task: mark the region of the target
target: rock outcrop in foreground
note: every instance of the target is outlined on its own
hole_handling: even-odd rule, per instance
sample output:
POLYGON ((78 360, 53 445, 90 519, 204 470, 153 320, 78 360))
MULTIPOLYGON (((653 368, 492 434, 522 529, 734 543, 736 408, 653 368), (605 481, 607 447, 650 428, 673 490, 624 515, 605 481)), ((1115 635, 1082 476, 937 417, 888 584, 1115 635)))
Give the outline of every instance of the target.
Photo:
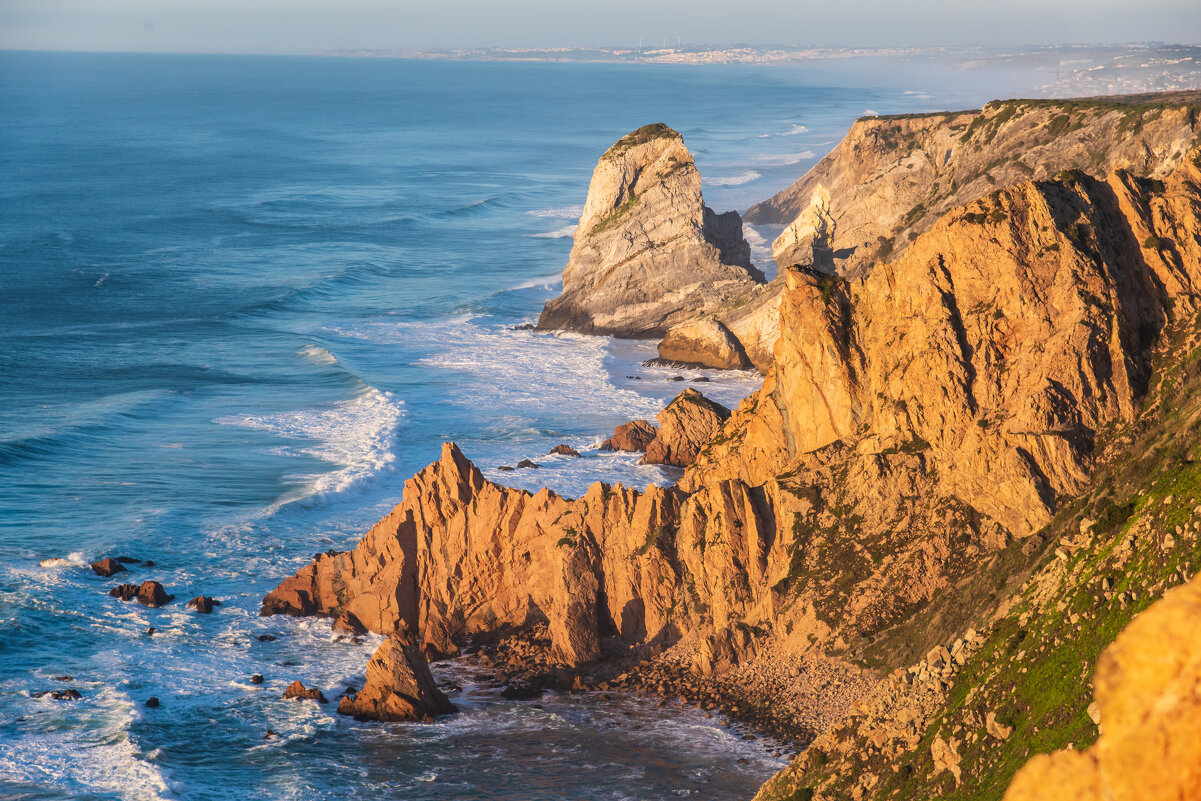
POLYGON ((620 139, 598 160, 569 259, 563 272, 563 294, 545 305, 538 328, 563 329, 636 338, 662 336, 671 326, 697 318, 753 290, 764 278, 752 265, 738 212, 717 214, 703 204, 700 174, 680 134, 663 124, 646 125, 620 139))
POLYGON ((1130 623, 1100 658, 1093 681, 1101 732, 1096 744, 1086 750, 1068 749, 1034 757, 1016 776, 1005 796, 1005 801, 1179 801, 1201 797, 1201 582, 1197 579, 1170 592, 1130 623))

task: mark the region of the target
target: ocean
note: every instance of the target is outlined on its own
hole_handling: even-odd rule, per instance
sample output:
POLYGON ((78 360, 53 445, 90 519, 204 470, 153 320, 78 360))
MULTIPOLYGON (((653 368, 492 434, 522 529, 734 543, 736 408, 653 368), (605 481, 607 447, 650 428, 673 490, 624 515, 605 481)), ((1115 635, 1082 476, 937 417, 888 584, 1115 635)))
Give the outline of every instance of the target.
MULTIPOLYGON (((261 597, 320 550, 347 548, 399 499, 404 479, 438 457, 441 441, 454 440, 494 481, 576 495, 597 479, 641 486, 675 481, 673 472, 590 449, 619 422, 652 415, 683 386, 669 378, 709 376, 701 391, 731 407, 759 385, 756 374, 646 368, 655 343, 520 330, 555 293, 596 159, 622 133, 656 120, 676 127, 696 156, 709 206, 742 210, 792 182, 836 143, 857 115, 967 107, 1038 84, 1036 69, 968 69, 951 58, 850 59, 806 67, 652 66, 263 57, 0 52, 0 710, 0 797, 18 799, 745 799, 782 764, 776 744, 747 739, 697 710, 660 711, 632 698, 603 703, 587 695, 510 702, 464 664, 438 664, 435 673, 462 686, 459 715, 431 725, 374 724, 342 719, 328 706, 279 698, 293 678, 335 697, 346 683, 357 685, 379 638, 338 639, 325 621, 257 617, 261 597), (160 580, 177 601, 156 610, 108 597, 117 582, 160 580), (86 565, 106 555, 154 561, 107 580, 86 565), (213 615, 198 615, 183 605, 200 593, 223 601, 213 615), (562 441, 586 451, 579 460, 544 455, 562 441), (34 692, 76 688, 82 699, 62 702, 34 692), (541 463, 539 470, 497 472, 524 457, 541 463)), ((747 229, 755 260, 770 273, 771 229, 747 229)))

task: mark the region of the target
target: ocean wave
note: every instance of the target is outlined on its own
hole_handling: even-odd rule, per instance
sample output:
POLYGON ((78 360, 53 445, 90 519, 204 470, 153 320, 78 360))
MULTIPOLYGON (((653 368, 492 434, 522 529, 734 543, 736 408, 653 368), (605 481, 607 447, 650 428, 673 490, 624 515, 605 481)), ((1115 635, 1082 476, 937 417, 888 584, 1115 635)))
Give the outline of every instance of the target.
POLYGON ((549 238, 549 239, 573 237, 578 227, 576 224, 571 224, 550 232, 532 234, 528 235, 533 238, 549 238))
POLYGON ((810 150, 805 150, 796 153, 780 154, 763 154, 755 157, 755 161, 762 164, 772 166, 789 166, 794 165, 803 160, 815 158, 814 152, 810 150))
POLYGON ((808 128, 804 125, 794 124, 787 130, 779 134, 781 136, 790 136, 802 134, 808 132, 808 128))
POLYGON ((547 275, 531 278, 510 287, 502 291, 510 291, 530 289, 536 288, 550 290, 562 281, 562 273, 555 273, 547 275))
POLYGON ((583 205, 574 205, 565 207, 527 211, 526 214, 537 217, 564 219, 574 219, 578 220, 584 209, 583 205))
POLYGON ((717 178, 707 179, 708 183, 713 186, 738 186, 746 184, 755 180, 761 177, 761 173, 753 170, 749 170, 739 174, 732 176, 717 178))
POLYGON ((403 403, 390 393, 367 387, 357 397, 322 408, 263 415, 234 416, 219 418, 214 422, 265 431, 286 439, 301 440, 314 444, 281 447, 277 452, 288 455, 306 455, 339 466, 338 470, 311 475, 295 475, 287 477, 302 487, 278 500, 273 508, 304 499, 312 499, 343 492, 366 483, 376 475, 391 468, 395 461, 396 431, 404 417, 403 403))

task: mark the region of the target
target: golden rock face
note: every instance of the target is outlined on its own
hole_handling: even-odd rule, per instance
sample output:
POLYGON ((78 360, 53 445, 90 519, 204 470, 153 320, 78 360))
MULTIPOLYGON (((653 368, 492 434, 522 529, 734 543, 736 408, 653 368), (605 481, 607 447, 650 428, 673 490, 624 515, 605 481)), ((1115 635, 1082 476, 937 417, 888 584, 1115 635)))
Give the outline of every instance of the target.
POLYGON ((1201 798, 1201 628, 1201 580, 1176 588, 1133 620, 1101 657, 1094 679, 1096 702, 1100 708, 1101 736, 1088 751, 1061 751, 1032 758, 1014 778, 1004 801, 1049 801, 1068 798, 1089 801, 1182 801, 1201 798))

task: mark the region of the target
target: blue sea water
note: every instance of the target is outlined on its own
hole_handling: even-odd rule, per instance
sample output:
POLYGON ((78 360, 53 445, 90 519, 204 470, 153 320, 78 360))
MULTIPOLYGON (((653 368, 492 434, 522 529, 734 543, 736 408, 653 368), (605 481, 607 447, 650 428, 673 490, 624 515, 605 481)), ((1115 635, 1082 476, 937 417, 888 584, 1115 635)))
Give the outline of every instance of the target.
MULTIPOLYGON (((654 414, 680 387, 669 371, 640 367, 654 344, 515 330, 554 295, 595 160, 620 134, 660 120, 680 130, 697 157, 710 206, 743 209, 800 177, 861 114, 967 106, 1035 84, 1033 70, 967 70, 952 59, 855 60, 806 68, 692 67, 0 52, 0 795, 7 798, 188 799, 746 798, 781 764, 762 741, 749 742, 696 712, 650 710, 632 698, 603 704, 584 695, 510 703, 462 664, 437 668, 462 686, 460 715, 435 725, 372 725, 341 719, 325 706, 280 700, 283 686, 298 678, 331 694, 358 681, 378 638, 339 640, 324 621, 257 617, 261 596, 321 549, 346 548, 398 500, 404 479, 437 457, 442 440, 453 439, 495 480, 575 494, 599 478, 643 485, 675 478, 626 456, 588 452, 579 461, 541 456, 561 441, 585 450, 620 421, 654 414), (159 610, 121 603, 106 594, 119 581, 160 580, 178 600, 159 610), (85 563, 122 554, 156 562, 110 579, 94 576, 85 563), (223 600, 213 615, 192 614, 182 603, 198 593, 223 600), (34 691, 78 688, 79 702, 32 698, 34 691), (499 474, 494 467, 529 456, 541 470, 499 474)), ((703 391, 730 406, 755 388, 756 375, 711 373, 703 391)), ((748 230, 763 267, 773 230, 748 230)))

